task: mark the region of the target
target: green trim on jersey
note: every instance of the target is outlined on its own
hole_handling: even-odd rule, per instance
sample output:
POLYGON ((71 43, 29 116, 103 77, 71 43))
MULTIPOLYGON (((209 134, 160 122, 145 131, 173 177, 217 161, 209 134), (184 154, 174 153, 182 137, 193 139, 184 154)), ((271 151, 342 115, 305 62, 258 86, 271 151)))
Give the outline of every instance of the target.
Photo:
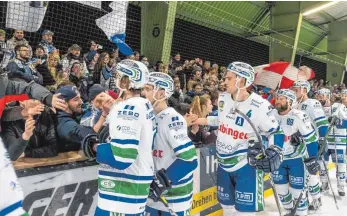
POLYGON ((179 187, 171 188, 167 194, 166 193, 165 197, 169 197, 184 196, 189 194, 192 193, 193 189, 193 181, 183 186, 179 187))
POLYGON ((194 148, 190 148, 190 149, 185 151, 178 154, 177 157, 183 160, 187 161, 191 161, 197 158, 196 149, 194 148))
POLYGON ((128 159, 132 159, 135 160, 137 158, 138 154, 138 150, 134 148, 122 148, 115 146, 112 144, 111 143, 111 147, 113 155, 119 157, 128 159))
POLYGON ((315 121, 317 128, 319 128, 319 127, 328 125, 328 121, 325 117, 324 119, 322 119, 315 121))
POLYGON ((148 196, 150 183, 143 183, 129 182, 117 180, 113 180, 99 177, 98 179, 98 183, 99 189, 100 190, 107 192, 117 193, 122 194, 136 196, 148 196), (107 181, 107 186, 105 187, 101 182, 103 181, 107 181))

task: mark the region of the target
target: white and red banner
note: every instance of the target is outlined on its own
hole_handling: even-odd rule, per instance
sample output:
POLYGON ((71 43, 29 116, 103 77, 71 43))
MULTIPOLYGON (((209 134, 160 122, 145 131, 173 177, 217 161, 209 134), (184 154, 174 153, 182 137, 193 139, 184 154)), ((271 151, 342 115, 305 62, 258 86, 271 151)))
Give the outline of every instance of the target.
POLYGON ((254 68, 256 73, 255 80, 254 84, 264 86, 270 88, 274 90, 278 88, 283 89, 292 87, 293 83, 298 80, 308 80, 313 79, 315 75, 312 69, 305 66, 302 66, 299 68, 294 67, 290 62, 284 62, 275 62, 268 64, 258 66, 254 68))

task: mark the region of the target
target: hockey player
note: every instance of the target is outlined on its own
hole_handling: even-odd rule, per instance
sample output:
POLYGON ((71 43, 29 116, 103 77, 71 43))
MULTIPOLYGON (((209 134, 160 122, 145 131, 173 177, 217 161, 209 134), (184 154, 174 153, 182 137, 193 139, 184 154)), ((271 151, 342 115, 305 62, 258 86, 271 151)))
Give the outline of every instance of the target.
POLYGON ((329 89, 323 88, 319 90, 318 89, 317 95, 317 99, 321 104, 322 105, 325 116, 330 116, 330 109, 331 103, 330 99, 331 95, 331 91, 329 89))
POLYGON ((272 173, 273 178, 277 192, 280 198, 284 208, 289 213, 295 207, 295 202, 299 202, 298 208, 296 211, 296 215, 303 216, 307 215, 308 205, 306 194, 303 191, 305 187, 306 177, 306 167, 309 173, 316 174, 319 170, 320 166, 316 157, 316 150, 318 147, 318 140, 310 119, 304 111, 297 110, 292 108, 293 103, 296 101, 296 97, 293 91, 287 89, 277 90, 275 105, 277 111, 272 111, 284 132, 286 138, 283 149, 284 153, 284 159, 279 169, 272 173), (302 192, 303 194, 301 200, 297 200, 302 192))
POLYGON ((173 108, 168 106, 166 101, 174 92, 174 83, 172 78, 167 74, 156 72, 150 73, 149 83, 143 87, 142 94, 152 103, 156 119, 158 128, 154 143, 153 157, 154 163, 154 167, 156 172, 155 179, 151 185, 151 190, 147 204, 146 211, 146 216, 171 216, 167 209, 160 200, 162 193, 172 210, 179 216, 186 216, 190 215, 190 210, 192 202, 193 188, 193 172, 197 166, 197 161, 196 150, 187 133, 187 125, 184 118, 173 108), (169 187, 165 186, 169 182, 169 187))
MULTIPOLYGON (((297 109, 305 112, 309 117, 313 123, 316 132, 319 136, 319 143, 324 143, 324 138, 327 132, 328 128, 328 121, 325 116, 321 105, 319 101, 315 99, 308 98, 307 94, 310 90, 310 82, 302 80, 298 80, 293 84, 293 89, 296 95, 297 101, 297 109)), ((322 204, 320 190, 320 180, 318 175, 311 175, 309 182, 309 191, 313 199, 312 203, 309 207, 309 210, 318 210, 322 204)), ((318 153, 318 147, 317 145, 316 154, 318 153)))
MULTIPOLYGON (((347 126, 346 122, 347 118, 347 108, 339 101, 337 101, 327 109, 327 114, 329 122, 331 121, 332 117, 337 117, 338 119, 337 123, 332 129, 329 134, 327 139, 328 147, 327 151, 324 154, 324 161, 327 165, 329 162, 330 155, 332 160, 336 165, 336 175, 338 192, 340 196, 345 196, 345 186, 346 164, 345 158, 346 150, 346 134, 347 136, 346 130, 347 126)), ((329 187, 327 176, 328 172, 325 170, 322 164, 321 178, 322 184, 321 188, 322 192, 327 191, 329 187)), ((343 91, 346 93, 346 90, 343 91)), ((323 163, 323 161, 320 162, 323 163)))
MULTIPOLYGON (((342 89, 341 92, 341 99, 342 103, 346 108, 347 106, 347 91, 346 89, 342 89)), ((345 161, 347 164, 347 137, 346 135, 345 148, 345 161)), ((344 120, 343 124, 346 124, 346 120, 344 120)), ((347 165, 346 167, 346 174, 347 172, 347 165)), ((347 179, 345 176, 346 182, 347 184, 347 179)), ((346 128, 346 132, 347 134, 347 130, 346 128)))
POLYGON ((149 192, 149 188, 153 178, 153 171, 152 146, 154 137, 156 130, 155 119, 152 106, 148 100, 140 97, 141 89, 148 81, 148 76, 149 72, 147 68, 143 63, 131 60, 124 60, 117 64, 117 71, 120 77, 117 81, 118 88, 125 85, 122 81, 129 79, 128 86, 123 90, 126 96, 123 101, 119 102, 112 107, 108 117, 109 124, 110 142, 97 145, 97 152, 96 159, 100 164, 98 175, 98 185, 99 191, 98 200, 98 204, 95 215, 100 216, 118 215, 127 216, 144 216, 145 207, 149 192))
POLYGON ((29 216, 22 207, 23 196, 23 192, 21 188, 15 172, 7 151, 1 138, 0 139, 0 185, 2 196, 0 200, 0 215, 13 216, 29 216))
POLYGON ((233 62, 228 66, 227 71, 224 77, 228 92, 220 94, 218 104, 218 117, 214 116, 210 116, 206 119, 198 119, 195 124, 215 126, 219 128, 216 144, 218 161, 217 180, 218 200, 223 209, 224 215, 255 215, 255 212, 264 210, 263 185, 263 176, 264 172, 272 172, 278 169, 282 160, 282 148, 284 140, 283 132, 280 131, 279 125, 274 116, 269 114, 272 108, 269 102, 254 93, 250 94, 246 89, 254 82, 254 69, 248 64, 241 62, 233 62), (235 111, 235 108, 245 113, 258 131, 269 138, 269 147, 262 153, 262 140, 254 140, 255 132, 251 126, 245 118, 235 111))

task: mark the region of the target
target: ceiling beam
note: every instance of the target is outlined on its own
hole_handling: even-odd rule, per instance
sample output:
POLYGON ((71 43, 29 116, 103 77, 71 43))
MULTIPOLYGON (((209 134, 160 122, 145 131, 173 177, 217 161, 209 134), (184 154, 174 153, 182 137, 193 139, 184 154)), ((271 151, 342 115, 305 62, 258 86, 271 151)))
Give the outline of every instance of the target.
POLYGON ((255 29, 264 18, 269 15, 270 11, 270 9, 269 8, 265 8, 261 11, 263 12, 253 20, 252 21, 252 22, 249 28, 252 30, 255 29))
POLYGON ((246 37, 247 38, 260 36, 274 34, 279 33, 290 32, 296 30, 293 28, 286 28, 288 29, 283 29, 271 30, 259 32, 260 33, 256 32, 252 33, 243 35, 243 37, 246 37))
POLYGON ((327 33, 326 33, 322 35, 312 44, 312 46, 306 51, 311 52, 312 52, 312 51, 325 37, 329 34, 327 33))

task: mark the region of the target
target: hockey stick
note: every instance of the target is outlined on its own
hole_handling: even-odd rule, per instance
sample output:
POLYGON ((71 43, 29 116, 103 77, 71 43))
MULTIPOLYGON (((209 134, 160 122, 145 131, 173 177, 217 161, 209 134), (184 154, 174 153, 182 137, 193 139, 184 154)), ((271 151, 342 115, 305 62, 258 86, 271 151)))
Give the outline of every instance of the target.
POLYGON ((322 158, 321 157, 323 154, 325 150, 326 144, 327 146, 327 141, 326 141, 329 134, 333 127, 334 127, 337 120, 337 117, 335 116, 334 115, 331 121, 331 124, 329 125, 328 130, 326 134, 323 138, 325 140, 324 144, 320 147, 318 152, 317 154, 318 158, 322 158))
POLYGON ((161 195, 160 200, 169 211, 169 213, 173 216, 178 216, 168 204, 167 200, 162 196, 161 195))
MULTIPOLYGON (((262 155, 258 155, 257 157, 266 157, 264 148, 262 144, 260 143, 262 139, 258 131, 255 127, 253 123, 251 121, 248 116, 247 116, 239 110, 237 109, 234 110, 234 111, 243 117, 250 125, 254 131, 257 137, 259 145, 262 150, 262 155)), ((269 177, 270 183, 273 191, 276 203, 280 216, 284 215, 282 213, 282 211, 280 201, 278 197, 278 195, 272 179, 271 177, 271 173, 270 172, 269 177)))
POLYGON ((332 192, 333 197, 334 199, 335 205, 337 209, 338 211, 339 209, 337 201, 334 190, 333 190, 329 175, 329 172, 326 165, 324 161, 323 162, 324 168, 327 172, 327 177, 328 183, 332 192))

